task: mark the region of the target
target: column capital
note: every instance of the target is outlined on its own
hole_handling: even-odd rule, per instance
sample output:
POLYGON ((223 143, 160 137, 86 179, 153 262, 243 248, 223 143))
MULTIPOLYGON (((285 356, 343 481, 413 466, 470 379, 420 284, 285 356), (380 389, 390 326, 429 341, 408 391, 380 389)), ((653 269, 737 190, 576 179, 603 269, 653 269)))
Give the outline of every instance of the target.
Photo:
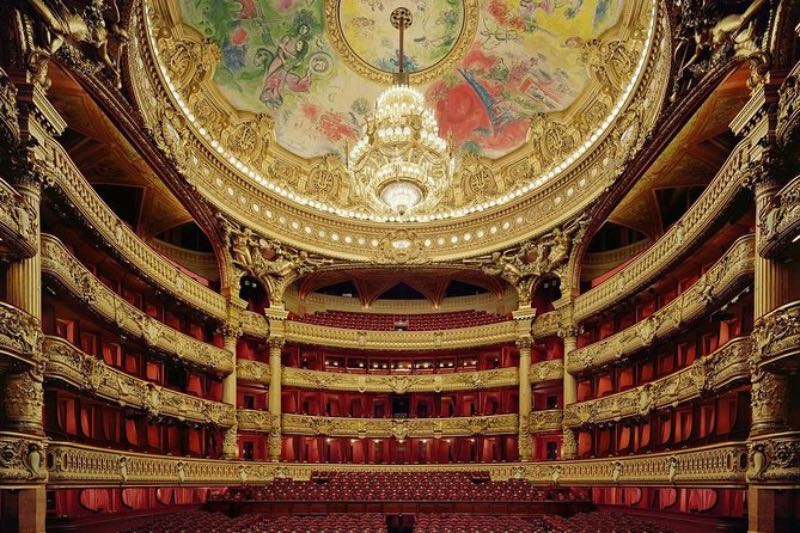
POLYGON ((518 349, 522 352, 523 350, 526 351, 528 356, 530 356, 530 351, 533 345, 533 341, 532 337, 524 337, 516 339, 515 343, 518 349))

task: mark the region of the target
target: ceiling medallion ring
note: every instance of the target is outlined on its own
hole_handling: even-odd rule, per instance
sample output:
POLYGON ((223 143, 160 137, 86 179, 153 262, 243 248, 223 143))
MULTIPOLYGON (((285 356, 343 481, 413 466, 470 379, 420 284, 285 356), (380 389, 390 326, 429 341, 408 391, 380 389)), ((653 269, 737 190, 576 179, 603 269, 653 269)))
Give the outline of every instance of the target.
MULTIPOLYGON (((461 22, 459 34, 447 51, 435 61, 422 67, 409 72, 409 84, 414 85, 427 83, 435 80, 453 69, 465 56, 476 38, 479 24, 480 0, 461 0, 461 22)), ((342 13, 346 0, 326 1, 325 10, 325 29, 331 45, 346 65, 357 74, 369 80, 388 85, 393 82, 393 69, 388 64, 382 69, 363 58, 354 48, 343 29, 342 13)), ((364 24, 369 24, 374 21, 364 17, 358 17, 353 20, 348 20, 348 26, 354 26, 353 22, 364 24)))

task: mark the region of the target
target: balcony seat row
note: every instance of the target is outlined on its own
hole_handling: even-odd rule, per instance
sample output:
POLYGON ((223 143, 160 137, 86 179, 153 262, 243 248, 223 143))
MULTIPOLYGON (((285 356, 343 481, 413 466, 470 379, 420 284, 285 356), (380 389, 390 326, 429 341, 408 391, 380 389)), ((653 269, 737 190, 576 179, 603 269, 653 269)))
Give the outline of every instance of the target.
POLYGON ((384 314, 337 311, 332 310, 301 315, 291 314, 289 318, 296 321, 323 326, 351 329, 383 331, 403 330, 408 331, 427 331, 473 327, 497 323, 509 320, 508 316, 472 310, 441 313, 417 314, 384 314))

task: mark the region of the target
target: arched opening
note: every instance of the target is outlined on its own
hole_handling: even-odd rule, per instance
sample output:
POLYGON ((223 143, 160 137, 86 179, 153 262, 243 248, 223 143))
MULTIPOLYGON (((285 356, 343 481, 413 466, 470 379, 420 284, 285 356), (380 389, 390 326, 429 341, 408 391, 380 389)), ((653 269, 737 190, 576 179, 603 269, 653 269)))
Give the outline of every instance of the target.
POLYGON ((261 314, 265 309, 269 307, 269 295, 267 290, 259 280, 251 276, 244 276, 240 282, 239 297, 247 303, 247 310, 261 314))
POLYGON ((554 310, 553 303, 561 298, 561 286, 560 279, 555 276, 548 276, 540 280, 536 285, 533 291, 531 301, 531 306, 536 310, 537 314, 545 313, 554 310))

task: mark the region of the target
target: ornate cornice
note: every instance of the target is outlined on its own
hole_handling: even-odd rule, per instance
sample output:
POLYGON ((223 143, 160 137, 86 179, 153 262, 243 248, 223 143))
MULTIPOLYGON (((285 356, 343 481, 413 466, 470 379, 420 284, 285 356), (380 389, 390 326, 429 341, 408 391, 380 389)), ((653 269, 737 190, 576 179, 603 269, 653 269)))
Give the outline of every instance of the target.
POLYGON ((702 244, 711 231, 722 222, 724 214, 742 188, 743 183, 752 170, 749 166, 751 148, 759 141, 754 132, 738 144, 709 185, 676 224, 672 225, 662 237, 645 251, 637 256, 632 262, 600 284, 577 297, 574 306, 574 317, 577 322, 584 321, 619 302, 640 292, 681 261, 702 244))
POLYGON ((33 205, 33 201, 28 196, 20 194, 11 186, 0 178, 0 255, 5 259, 16 259, 29 257, 35 254, 39 247, 39 236, 38 205, 33 205))
POLYGON ((283 414, 282 419, 282 434, 345 436, 360 438, 386 438, 393 437, 401 440, 407 438, 432 438, 483 435, 516 434, 518 430, 518 418, 516 414, 473 417, 391 419, 385 418, 356 418, 322 417, 288 414, 283 414))
POLYGON ((755 364, 774 370, 784 372, 800 368, 800 361, 797 356, 800 355, 800 301, 794 301, 778 308, 756 320, 752 334, 756 348, 754 355, 755 364))
POLYGON ((742 337, 730 341, 713 353, 674 373, 643 385, 615 394, 566 406, 564 410, 564 427, 574 428, 605 422, 610 422, 632 417, 646 417, 652 412, 671 408, 677 405, 749 380, 750 375, 749 360, 755 346, 749 337, 742 337))
POLYGON ((122 221, 99 196, 58 142, 50 140, 42 146, 42 168, 46 185, 59 195, 84 222, 104 243, 107 249, 157 287, 202 313, 218 320, 224 320, 227 315, 226 302, 223 296, 204 286, 172 264, 155 251, 122 221))
POLYGON ((547 433, 556 431, 560 432, 562 429, 562 423, 563 413, 561 409, 551 409, 531 412, 529 416, 528 429, 531 434, 547 433))
POLYGON ((446 350, 460 348, 472 348, 478 346, 490 346, 513 342, 518 338, 517 327, 514 321, 507 321, 473 327, 434 331, 368 331, 328 327, 287 320, 285 324, 286 341, 292 343, 365 350, 403 351, 416 350, 446 350))
POLYGON ((792 243, 800 234, 800 174, 782 188, 779 193, 772 197, 759 216, 758 224, 760 233, 759 238, 759 254, 765 257, 770 257, 775 255, 788 244, 792 243))
POLYGON ((0 353, 10 356, 25 362, 34 362, 41 350, 42 335, 39 320, 23 311, 4 302, 0 302, 0 353))
POLYGON ((96 357, 85 353, 62 339, 54 337, 45 337, 43 350, 47 361, 45 373, 47 379, 56 380, 66 383, 94 396, 113 402, 119 405, 140 409, 152 418, 168 417, 183 422, 190 422, 222 427, 231 427, 234 423, 234 409, 231 405, 199 398, 191 395, 174 391, 130 375, 112 367, 96 357))
POLYGON ((100 317, 134 337, 142 339, 147 346, 163 353, 176 356, 182 360, 217 373, 226 374, 233 370, 232 356, 228 351, 205 343, 171 328, 136 308, 103 284, 70 253, 59 240, 49 235, 42 235, 42 271, 55 279, 75 297, 100 317))
POLYGON ((653 345, 657 339, 663 339, 681 331, 690 323, 705 315, 727 295, 735 290, 752 277, 754 266, 754 254, 755 240, 753 235, 747 235, 737 240, 719 261, 701 276, 696 283, 668 304, 648 317, 625 329, 607 338, 571 352, 568 356, 568 372, 575 374, 613 362, 621 360, 636 352, 653 345))
POLYGON ((727 487, 744 485, 747 449, 744 443, 728 443, 647 455, 585 460, 490 464, 361 465, 327 464, 274 463, 199 459, 116 451, 73 443, 51 442, 48 447, 49 488, 77 486, 83 487, 188 486, 229 486, 243 484, 263 485, 278 477, 309 481, 312 472, 489 472, 492 480, 524 479, 536 485, 560 484, 564 485, 623 486, 727 487))

